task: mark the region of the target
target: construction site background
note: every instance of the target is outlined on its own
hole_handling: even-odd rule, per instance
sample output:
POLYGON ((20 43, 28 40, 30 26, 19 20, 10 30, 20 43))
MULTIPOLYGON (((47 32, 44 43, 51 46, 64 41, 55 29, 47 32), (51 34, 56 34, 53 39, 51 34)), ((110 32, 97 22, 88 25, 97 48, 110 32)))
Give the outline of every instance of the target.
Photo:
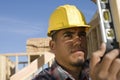
MULTIPOLYGON (((54 59, 54 54, 52 53, 51 52, 49 48, 49 42, 50 38, 46 37, 48 38, 32 38, 27 40, 26 43, 26 53, 14 53, 0 54, 0 80, 29 80, 33 77, 39 72, 43 69, 47 67, 51 66, 52 63, 54 59)), ((87 34, 88 47, 88 51, 89 53, 88 58, 90 58, 92 52, 98 49, 102 41, 101 36, 99 20, 98 13, 97 11, 94 16, 89 23, 92 27, 88 33, 87 34)), ((120 26, 120 0, 110 0, 111 6, 112 4, 111 10, 112 8, 112 14, 116 16, 113 16, 114 23, 117 27, 115 28, 118 41, 120 44, 120 32, 119 34, 120 26)))

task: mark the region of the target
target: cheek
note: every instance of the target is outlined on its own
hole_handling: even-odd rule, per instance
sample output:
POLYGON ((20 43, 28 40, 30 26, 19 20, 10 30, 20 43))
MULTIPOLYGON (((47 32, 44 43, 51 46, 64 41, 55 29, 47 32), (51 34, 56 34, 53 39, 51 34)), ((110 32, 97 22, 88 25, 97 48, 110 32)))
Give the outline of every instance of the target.
POLYGON ((64 45, 62 41, 58 41, 60 42, 56 42, 56 49, 57 53, 62 53, 60 52, 64 51, 64 45))
POLYGON ((71 44, 66 43, 63 41, 62 41, 56 44, 56 50, 57 56, 61 56, 65 57, 69 55, 70 53, 71 44))
POLYGON ((81 44, 87 51, 87 42, 86 38, 84 39, 82 39, 81 44))
POLYGON ((62 44, 61 42, 58 46, 57 44, 57 50, 61 53, 67 53, 68 49, 68 46, 62 42, 62 44))
POLYGON ((73 40, 68 40, 64 42, 64 46, 69 49, 71 49, 74 43, 73 44, 73 40))
POLYGON ((57 46, 63 48, 61 49, 65 49, 65 50, 69 47, 73 45, 73 41, 71 40, 62 40, 58 42, 57 41, 57 46))
POLYGON ((67 50, 66 45, 65 47, 63 43, 58 43, 60 44, 57 44, 56 48, 55 53, 57 60, 60 60, 61 62, 61 59, 66 61, 66 57, 68 56, 68 48, 67 50))
POLYGON ((82 41, 85 45, 87 42, 86 38, 83 38, 82 41))

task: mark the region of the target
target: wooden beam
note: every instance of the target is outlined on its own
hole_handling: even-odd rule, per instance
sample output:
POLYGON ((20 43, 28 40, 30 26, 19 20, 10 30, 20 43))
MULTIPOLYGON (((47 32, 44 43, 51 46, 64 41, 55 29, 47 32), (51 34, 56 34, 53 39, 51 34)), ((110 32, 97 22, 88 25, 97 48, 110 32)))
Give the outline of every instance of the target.
POLYGON ((111 10, 113 17, 114 24, 116 32, 117 38, 117 39, 119 42, 120 44, 120 31, 119 33, 120 29, 120 0, 109 0, 110 2, 111 10))
POLYGON ((34 73, 41 67, 45 64, 46 64, 53 59, 54 59, 54 55, 53 54, 48 52, 44 52, 44 54, 32 62, 31 64, 19 71, 15 74, 12 76, 11 76, 10 80, 24 80, 32 75, 34 74, 32 73, 34 73))
POLYGON ((29 65, 18 72, 12 76, 11 76, 10 80, 23 80, 28 77, 32 74, 37 70, 38 70, 39 66, 38 68, 38 63, 40 59, 40 61, 44 60, 44 55, 40 57, 39 58, 39 59, 37 59, 34 61, 29 65))
POLYGON ((44 52, 32 52, 28 54, 26 53, 8 53, 0 54, 0 55, 5 56, 9 56, 7 57, 12 56, 23 56, 36 55, 40 55, 44 52))
POLYGON ((14 71, 18 72, 19 71, 18 66, 18 61, 19 63, 18 56, 16 56, 16 70, 14 71))
POLYGON ((6 69, 7 64, 6 63, 6 57, 2 56, 0 56, 0 80, 7 80, 6 77, 7 70, 6 69))

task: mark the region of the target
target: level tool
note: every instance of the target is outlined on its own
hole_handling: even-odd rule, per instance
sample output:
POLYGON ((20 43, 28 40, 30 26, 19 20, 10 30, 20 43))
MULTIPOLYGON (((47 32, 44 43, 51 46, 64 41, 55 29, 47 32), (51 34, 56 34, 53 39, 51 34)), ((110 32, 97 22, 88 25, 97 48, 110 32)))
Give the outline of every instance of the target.
POLYGON ((114 23, 112 17, 111 9, 110 6, 111 8, 109 1, 110 0, 97 0, 97 4, 99 13, 100 23, 100 27, 102 38, 102 40, 105 44, 106 42, 106 52, 108 52, 114 49, 119 48, 119 44, 116 38, 115 28, 114 23))

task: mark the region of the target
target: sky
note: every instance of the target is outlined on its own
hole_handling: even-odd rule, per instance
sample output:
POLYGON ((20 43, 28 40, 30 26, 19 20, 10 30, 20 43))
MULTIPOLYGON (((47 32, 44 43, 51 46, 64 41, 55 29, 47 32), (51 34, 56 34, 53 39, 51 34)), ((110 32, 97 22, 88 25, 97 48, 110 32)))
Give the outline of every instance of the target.
POLYGON ((0 0, 0 54, 9 53, 17 53, 26 52, 26 41, 31 38, 43 38, 47 37, 47 31, 49 18, 51 14, 57 7, 61 5, 68 4, 74 5, 79 9, 82 11, 86 18, 86 21, 89 23, 95 13, 97 9, 97 6, 90 0, 0 0))

